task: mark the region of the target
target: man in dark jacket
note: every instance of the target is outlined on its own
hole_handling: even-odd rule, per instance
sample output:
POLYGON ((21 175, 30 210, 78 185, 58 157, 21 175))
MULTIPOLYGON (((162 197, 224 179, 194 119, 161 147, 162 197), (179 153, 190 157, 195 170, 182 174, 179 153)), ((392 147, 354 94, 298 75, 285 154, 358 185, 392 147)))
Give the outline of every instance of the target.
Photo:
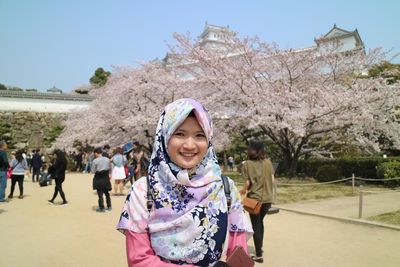
POLYGON ((32 182, 38 182, 39 180, 40 171, 43 163, 41 157, 40 153, 39 155, 40 149, 37 149, 34 153, 32 157, 32 182), (35 178, 36 175, 36 180, 35 178))
POLYGON ((93 190, 97 190, 98 196, 98 201, 99 207, 95 210, 98 212, 104 212, 105 210, 103 197, 103 193, 106 196, 107 210, 111 210, 111 200, 109 192, 111 189, 111 185, 109 177, 109 174, 111 166, 109 158, 102 155, 103 151, 100 147, 94 150, 94 154, 96 158, 93 161, 92 169, 92 173, 94 173, 93 184, 93 190))

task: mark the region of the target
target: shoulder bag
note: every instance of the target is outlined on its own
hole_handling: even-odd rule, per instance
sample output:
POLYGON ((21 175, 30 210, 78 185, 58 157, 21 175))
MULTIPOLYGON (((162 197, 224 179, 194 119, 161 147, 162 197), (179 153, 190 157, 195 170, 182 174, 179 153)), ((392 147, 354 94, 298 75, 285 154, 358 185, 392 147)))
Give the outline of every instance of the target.
MULTIPOLYGON (((260 212, 262 204, 262 202, 257 200, 258 199, 251 198, 246 196, 242 201, 242 204, 244 209, 251 214, 258 215, 260 212)), ((266 181, 264 179, 263 184, 263 190, 262 194, 263 194, 265 189, 265 185, 266 181)))

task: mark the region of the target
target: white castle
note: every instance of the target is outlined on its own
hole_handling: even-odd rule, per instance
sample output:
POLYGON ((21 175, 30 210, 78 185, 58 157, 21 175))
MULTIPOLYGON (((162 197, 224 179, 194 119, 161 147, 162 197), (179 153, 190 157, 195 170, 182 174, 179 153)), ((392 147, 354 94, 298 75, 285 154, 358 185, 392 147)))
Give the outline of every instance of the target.
MULTIPOLYGON (((348 52, 363 51, 365 54, 365 48, 357 29, 350 31, 345 30, 338 27, 334 24, 333 28, 324 35, 314 39, 314 45, 309 47, 304 48, 294 49, 296 51, 315 49, 322 51, 326 47, 330 45, 340 47, 338 52, 348 52)), ((236 32, 230 30, 229 26, 224 27, 208 24, 206 21, 205 27, 199 38, 198 45, 207 49, 220 50, 224 50, 229 43, 234 42, 234 37, 236 36, 236 32)), ((175 54, 168 53, 163 60, 167 66, 171 66, 188 63, 175 54)))

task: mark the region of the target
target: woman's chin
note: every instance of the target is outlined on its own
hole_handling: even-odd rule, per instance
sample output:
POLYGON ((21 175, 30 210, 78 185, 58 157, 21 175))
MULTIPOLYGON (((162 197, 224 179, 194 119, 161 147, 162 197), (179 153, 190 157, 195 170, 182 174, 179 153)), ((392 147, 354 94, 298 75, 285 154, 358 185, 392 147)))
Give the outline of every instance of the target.
POLYGON ((193 160, 191 161, 185 161, 183 160, 179 163, 181 164, 178 164, 181 168, 186 169, 191 169, 195 167, 196 167, 197 163, 198 162, 193 160))

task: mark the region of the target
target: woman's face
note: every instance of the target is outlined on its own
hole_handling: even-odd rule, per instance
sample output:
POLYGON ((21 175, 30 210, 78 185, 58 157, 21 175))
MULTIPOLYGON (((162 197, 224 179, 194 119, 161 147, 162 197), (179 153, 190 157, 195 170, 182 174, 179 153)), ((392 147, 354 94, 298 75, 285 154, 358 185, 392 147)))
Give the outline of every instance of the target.
POLYGON ((194 167, 202 161, 207 151, 208 147, 208 141, 204 132, 200 125, 195 117, 188 117, 178 128, 172 135, 168 143, 168 153, 172 161, 177 165, 184 169, 190 169, 194 167))

